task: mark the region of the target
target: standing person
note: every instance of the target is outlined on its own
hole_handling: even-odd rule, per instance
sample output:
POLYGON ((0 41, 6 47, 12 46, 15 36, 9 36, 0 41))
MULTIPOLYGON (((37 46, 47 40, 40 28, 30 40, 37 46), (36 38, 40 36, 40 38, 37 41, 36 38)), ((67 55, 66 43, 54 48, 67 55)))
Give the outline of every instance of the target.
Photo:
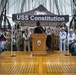
POLYGON ((62 27, 60 33, 59 31, 59 36, 60 46, 59 47, 61 51, 64 50, 65 52, 66 48, 66 33, 64 27, 62 27))
POLYGON ((51 47, 51 32, 50 28, 51 27, 47 28, 46 32, 47 36, 46 41, 46 45, 49 49, 50 51, 51 47))
POLYGON ((73 29, 70 29, 68 34, 69 46, 69 51, 72 52, 72 51, 71 47, 73 43, 75 38, 75 34, 73 29))
POLYGON ((1 39, 1 47, 4 52, 6 41, 6 37, 4 33, 5 32, 2 32, 1 39))
POLYGON ((5 47, 7 50, 11 50, 11 32, 12 31, 8 30, 6 36, 6 42, 5 47))
POLYGON ((28 47, 29 52, 30 50, 30 33, 29 35, 28 30, 27 28, 23 34, 24 44, 24 51, 26 51, 26 47, 28 47))
POLYGON ((44 29, 40 26, 40 22, 35 23, 37 24, 37 27, 34 29, 34 33, 39 33, 37 34, 44 33, 44 29))
POLYGON ((20 50, 21 38, 21 34, 20 36, 19 30, 16 30, 15 34, 16 36, 16 44, 17 50, 20 50))

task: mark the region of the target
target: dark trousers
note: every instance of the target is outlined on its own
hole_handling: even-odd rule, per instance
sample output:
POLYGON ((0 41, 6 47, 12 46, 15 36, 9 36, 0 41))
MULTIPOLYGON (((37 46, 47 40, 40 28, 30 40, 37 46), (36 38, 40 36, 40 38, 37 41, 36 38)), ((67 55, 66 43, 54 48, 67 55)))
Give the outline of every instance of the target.
POLYGON ((51 37, 52 36, 48 35, 46 41, 46 45, 50 50, 51 48, 51 37))
POLYGON ((69 52, 72 53, 74 52, 74 43, 70 43, 72 44, 69 44, 69 52))

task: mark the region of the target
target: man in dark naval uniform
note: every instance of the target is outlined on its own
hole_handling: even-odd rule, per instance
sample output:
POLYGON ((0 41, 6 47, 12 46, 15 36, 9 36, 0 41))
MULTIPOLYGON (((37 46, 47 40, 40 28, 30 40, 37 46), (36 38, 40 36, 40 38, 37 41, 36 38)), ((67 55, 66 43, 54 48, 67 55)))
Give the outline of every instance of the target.
POLYGON ((37 24, 37 26, 34 30, 34 33, 39 33, 37 34, 44 33, 45 32, 43 28, 40 26, 40 22, 35 23, 37 24))

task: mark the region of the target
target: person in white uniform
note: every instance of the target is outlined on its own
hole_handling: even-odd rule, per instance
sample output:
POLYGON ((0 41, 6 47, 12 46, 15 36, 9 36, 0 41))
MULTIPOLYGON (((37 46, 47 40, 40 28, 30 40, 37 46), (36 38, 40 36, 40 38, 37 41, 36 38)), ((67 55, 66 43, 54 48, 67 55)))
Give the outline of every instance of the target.
POLYGON ((29 52, 30 50, 30 34, 29 34, 27 29, 26 28, 25 33, 23 33, 24 45, 24 51, 26 51, 26 47, 28 47, 29 52))
POLYGON ((71 53, 71 47, 73 43, 75 38, 75 34, 73 29, 70 29, 68 34, 69 46, 69 50, 71 53))
POLYGON ((66 48, 66 33, 64 27, 62 27, 60 32, 59 33, 59 39, 60 45, 59 43, 60 46, 59 47, 60 51, 64 50, 65 52, 66 48))

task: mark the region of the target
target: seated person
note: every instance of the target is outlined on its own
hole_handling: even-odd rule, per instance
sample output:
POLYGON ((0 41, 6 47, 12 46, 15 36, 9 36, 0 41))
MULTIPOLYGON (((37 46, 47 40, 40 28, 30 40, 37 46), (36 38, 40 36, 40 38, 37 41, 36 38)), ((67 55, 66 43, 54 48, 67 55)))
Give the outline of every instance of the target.
POLYGON ((74 41, 71 46, 72 55, 76 56, 76 39, 74 39, 74 41))

